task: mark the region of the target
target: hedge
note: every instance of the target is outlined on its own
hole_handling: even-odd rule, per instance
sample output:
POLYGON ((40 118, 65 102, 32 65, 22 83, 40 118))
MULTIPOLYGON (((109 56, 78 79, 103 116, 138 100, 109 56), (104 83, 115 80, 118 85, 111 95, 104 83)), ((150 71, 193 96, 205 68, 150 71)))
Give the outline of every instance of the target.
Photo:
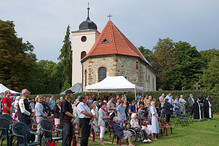
MULTIPOLYGON (((209 94, 208 92, 199 90, 200 91, 192 90, 188 90, 182 91, 176 90, 168 91, 165 90, 161 91, 155 91, 141 92, 137 92, 137 94, 140 93, 145 96, 146 95, 150 95, 158 100, 159 100, 159 97, 164 93, 165 95, 171 92, 175 100, 176 95, 178 97, 180 97, 180 95, 184 95, 186 101, 188 101, 188 98, 190 94, 193 94, 194 99, 195 99, 200 96, 198 95, 201 94, 202 94, 203 97, 206 97, 208 95, 210 96, 210 100, 212 105, 212 109, 213 113, 219 112, 219 95, 215 94, 209 94)), ((135 98, 135 93, 133 92, 127 92, 127 97, 128 101, 134 100, 135 98)), ((121 94, 124 92, 101 92, 98 94, 101 94, 102 98, 106 93, 109 94, 109 93, 116 94, 121 94)), ((82 93, 78 93, 74 94, 74 99, 83 94, 85 94, 85 92, 80 92, 82 93)), ((52 94, 54 95, 56 99, 60 98, 61 96, 64 97, 65 95, 56 94, 52 94)), ((51 97, 51 94, 40 94, 47 97, 51 97)), ((89 93, 93 93, 97 97, 98 92, 87 92, 89 93)), ((32 98, 36 97, 36 95, 31 95, 32 98)), ((187 103, 188 105, 188 102, 187 103)))

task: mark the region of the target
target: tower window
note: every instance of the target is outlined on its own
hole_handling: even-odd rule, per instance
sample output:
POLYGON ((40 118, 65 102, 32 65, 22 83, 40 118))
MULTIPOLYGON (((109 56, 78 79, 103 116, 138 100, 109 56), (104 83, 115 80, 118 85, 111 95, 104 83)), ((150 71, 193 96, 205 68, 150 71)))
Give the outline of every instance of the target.
POLYGON ((106 43, 110 43, 110 41, 106 38, 100 43, 102 44, 106 43))
POLYGON ((84 51, 82 51, 81 54, 81 59, 85 57, 86 56, 86 52, 84 51))
POLYGON ((106 78, 106 68, 104 67, 100 67, 98 71, 98 82, 99 82, 106 78))
POLYGON ((82 36, 81 39, 82 42, 84 42, 88 39, 87 38, 86 36, 82 36))

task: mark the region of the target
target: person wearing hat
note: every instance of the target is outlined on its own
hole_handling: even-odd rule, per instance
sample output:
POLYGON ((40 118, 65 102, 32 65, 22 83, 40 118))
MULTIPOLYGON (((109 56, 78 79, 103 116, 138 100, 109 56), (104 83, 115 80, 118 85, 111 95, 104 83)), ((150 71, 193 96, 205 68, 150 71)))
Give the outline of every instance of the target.
POLYGON ((73 135, 73 126, 72 122, 74 121, 75 117, 73 114, 73 111, 72 106, 70 100, 73 96, 74 91, 73 93, 71 90, 68 90, 65 92, 66 94, 65 98, 61 104, 61 121, 63 128, 63 137, 62 146, 70 146, 71 144, 72 139, 73 135))

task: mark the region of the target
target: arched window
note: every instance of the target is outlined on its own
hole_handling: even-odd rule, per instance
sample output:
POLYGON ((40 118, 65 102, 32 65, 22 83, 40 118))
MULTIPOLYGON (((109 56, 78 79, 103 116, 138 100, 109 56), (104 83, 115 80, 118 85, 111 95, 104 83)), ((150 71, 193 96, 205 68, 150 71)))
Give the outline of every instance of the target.
POLYGON ((98 71, 98 82, 99 82, 106 78, 106 68, 104 67, 100 67, 98 71))
POLYGON ((81 54, 81 59, 85 57, 86 56, 86 52, 84 51, 82 51, 81 54))

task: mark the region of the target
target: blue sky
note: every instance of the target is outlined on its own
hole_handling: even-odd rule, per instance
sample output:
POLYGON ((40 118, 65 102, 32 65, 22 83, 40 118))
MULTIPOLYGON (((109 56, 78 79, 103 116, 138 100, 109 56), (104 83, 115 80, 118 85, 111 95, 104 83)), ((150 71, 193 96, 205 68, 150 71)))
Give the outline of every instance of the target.
MULTIPOLYGON (((214 48, 219 49, 219 0, 134 0, 89 0, 91 10, 90 11, 90 18, 97 24, 98 30, 101 32, 108 20, 107 16, 110 12, 113 15, 112 20, 115 25, 124 33, 131 42, 137 46, 144 46, 144 47, 152 50, 153 46, 155 46, 159 38, 163 39, 168 37, 174 41, 184 41, 189 42, 192 46, 196 46, 199 51, 214 48)), ((18 37, 22 37, 24 41, 28 41, 33 44, 35 48, 34 52, 39 60, 44 59, 51 60, 57 62, 57 58, 60 54, 59 50, 61 49, 66 31, 67 25, 70 25, 72 31, 78 30, 79 24, 87 18, 87 6, 88 0, 0 0, 0 19, 14 21, 16 30, 18 37)))

